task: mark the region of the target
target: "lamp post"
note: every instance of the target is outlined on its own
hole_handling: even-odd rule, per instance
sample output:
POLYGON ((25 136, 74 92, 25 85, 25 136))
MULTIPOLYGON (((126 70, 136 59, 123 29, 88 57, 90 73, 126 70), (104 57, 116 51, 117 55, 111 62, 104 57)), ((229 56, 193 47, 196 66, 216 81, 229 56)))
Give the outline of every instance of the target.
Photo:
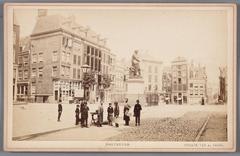
POLYGON ((91 67, 87 64, 83 64, 85 65, 81 65, 83 66, 81 67, 83 72, 83 80, 82 78, 83 82, 81 83, 85 85, 83 85, 84 89, 84 94, 83 97, 84 95, 84 100, 86 100, 86 96, 85 91, 86 93, 86 85, 84 81, 86 81, 85 76, 86 78, 87 73, 88 74, 91 67))

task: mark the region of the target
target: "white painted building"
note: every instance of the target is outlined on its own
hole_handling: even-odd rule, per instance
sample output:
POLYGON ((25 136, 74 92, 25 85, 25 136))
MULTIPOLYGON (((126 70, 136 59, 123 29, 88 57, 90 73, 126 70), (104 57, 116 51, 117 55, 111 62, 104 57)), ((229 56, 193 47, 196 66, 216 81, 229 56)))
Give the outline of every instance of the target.
POLYGON ((197 66, 192 63, 191 64, 189 67, 189 71, 188 88, 188 95, 189 103, 192 104, 200 104, 202 99, 203 97, 204 99, 206 104, 207 98, 207 81, 206 70, 204 66, 200 66, 200 64, 197 66))

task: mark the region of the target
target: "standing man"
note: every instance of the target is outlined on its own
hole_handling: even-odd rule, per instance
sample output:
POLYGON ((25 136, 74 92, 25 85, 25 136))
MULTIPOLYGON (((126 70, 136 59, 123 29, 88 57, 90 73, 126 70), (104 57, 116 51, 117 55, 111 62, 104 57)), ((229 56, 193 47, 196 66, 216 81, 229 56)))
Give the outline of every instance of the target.
POLYGON ((110 126, 112 126, 113 116, 113 107, 111 105, 113 104, 109 103, 109 106, 107 110, 108 116, 108 122, 110 126))
POLYGON ((135 122, 135 126, 140 126, 140 115, 142 108, 139 102, 139 100, 136 100, 137 104, 135 104, 134 109, 135 122))
POLYGON ((125 121, 125 126, 129 126, 130 117, 130 113, 129 112, 131 107, 128 103, 128 99, 127 98, 125 103, 126 103, 124 106, 123 114, 124 114, 123 118, 125 121))
POLYGON ((80 108, 81 118, 80 119, 81 125, 83 128, 83 113, 84 105, 84 101, 81 101, 80 108))
POLYGON ((79 123, 79 116, 80 112, 79 105, 77 105, 76 108, 75 112, 75 116, 76 120, 75 121, 75 125, 78 125, 79 123))
POLYGON ((101 102, 100 106, 98 108, 98 123, 100 127, 102 127, 103 119, 103 114, 104 110, 103 107, 103 103, 101 102))
POLYGON ((87 127, 88 129, 88 115, 89 107, 87 106, 87 102, 85 102, 83 108, 81 117, 83 118, 82 121, 83 119, 82 127, 87 127))
POLYGON ((202 105, 204 105, 205 104, 204 97, 202 97, 201 104, 202 105))
POLYGON ((59 101, 58 108, 58 120, 56 121, 60 122, 61 115, 62 113, 62 109, 63 111, 61 101, 59 101))
POLYGON ((84 115, 84 126, 88 128, 88 115, 89 107, 87 106, 87 102, 85 102, 84 107, 83 115, 84 113, 83 117, 84 115))
POLYGON ((114 102, 114 117, 117 118, 119 117, 119 107, 118 102, 114 102))

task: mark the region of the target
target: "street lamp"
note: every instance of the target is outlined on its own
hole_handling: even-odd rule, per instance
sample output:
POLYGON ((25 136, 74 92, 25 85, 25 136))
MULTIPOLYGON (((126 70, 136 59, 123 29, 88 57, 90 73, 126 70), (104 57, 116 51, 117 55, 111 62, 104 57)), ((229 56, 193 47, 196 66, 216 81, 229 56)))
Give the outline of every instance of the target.
MULTIPOLYGON (((87 64, 83 64, 85 65, 81 65, 83 66, 81 67, 83 72, 83 81, 85 81, 85 78, 89 71, 91 67, 87 64)), ((86 96, 85 91, 86 93, 86 87, 85 82, 82 82, 83 85, 84 83, 84 100, 86 100, 86 96)))

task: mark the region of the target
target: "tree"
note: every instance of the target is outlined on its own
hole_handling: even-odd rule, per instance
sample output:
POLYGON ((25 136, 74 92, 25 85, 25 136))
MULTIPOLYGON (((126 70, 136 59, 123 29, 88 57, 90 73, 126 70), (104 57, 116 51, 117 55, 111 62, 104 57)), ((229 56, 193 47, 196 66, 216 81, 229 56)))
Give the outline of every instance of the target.
POLYGON ((110 87, 111 85, 112 80, 110 76, 106 74, 104 76, 103 74, 101 81, 100 80, 100 85, 104 86, 103 87, 103 90, 101 90, 100 95, 101 102, 103 100, 105 96, 104 89, 106 89, 110 87))
POLYGON ((95 76, 93 72, 89 72, 91 73, 85 73, 83 78, 83 82, 82 83, 83 87, 87 88, 91 87, 91 86, 96 84, 96 81, 95 76))
POLYGON ((106 89, 109 88, 111 85, 112 80, 110 76, 106 74, 104 75, 103 76, 103 77, 101 81, 101 84, 105 90, 106 89))

